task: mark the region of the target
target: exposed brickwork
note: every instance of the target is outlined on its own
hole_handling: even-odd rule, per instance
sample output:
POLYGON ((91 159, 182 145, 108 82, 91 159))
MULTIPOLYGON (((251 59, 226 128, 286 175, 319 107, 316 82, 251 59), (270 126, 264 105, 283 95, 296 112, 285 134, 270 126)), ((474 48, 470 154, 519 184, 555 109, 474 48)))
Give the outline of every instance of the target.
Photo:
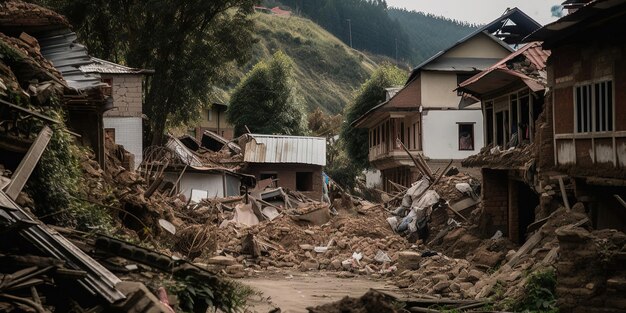
POLYGON ((105 112, 104 117, 141 117, 142 115, 143 92, 142 87, 143 75, 130 75, 126 74, 122 75, 113 75, 101 74, 102 79, 111 79, 113 103, 114 107, 112 110, 105 112))
POLYGON ((493 234, 495 231, 500 230, 506 235, 508 235, 508 231, 507 227, 508 221, 508 205, 509 201, 508 194, 507 171, 498 170, 494 170, 483 168, 482 173, 483 182, 482 185, 482 203, 485 216, 485 220, 491 221, 485 225, 481 231, 485 234, 493 234))
POLYGON ((536 162, 536 167, 541 170, 546 170, 554 167, 554 163, 553 120, 552 93, 549 93, 545 98, 542 112, 539 116, 536 122, 534 139, 536 144, 535 158, 536 162))

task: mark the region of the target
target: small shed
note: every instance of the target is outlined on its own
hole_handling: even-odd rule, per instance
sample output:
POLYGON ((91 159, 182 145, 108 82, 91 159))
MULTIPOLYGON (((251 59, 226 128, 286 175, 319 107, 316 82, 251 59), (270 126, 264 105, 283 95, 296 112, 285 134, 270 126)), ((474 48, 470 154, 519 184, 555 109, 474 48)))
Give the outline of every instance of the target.
POLYGON ((249 175, 238 173, 230 169, 222 167, 214 167, 206 166, 200 156, 188 149, 178 138, 172 137, 171 136, 166 146, 176 155, 179 162, 171 162, 165 169, 163 173, 164 181, 172 183, 178 192, 184 195, 186 199, 199 200, 206 198, 221 198, 235 196, 239 196, 242 185, 250 187, 255 185, 255 179, 249 175))
POLYGON ((243 171, 254 176, 257 180, 261 180, 270 178, 278 180, 278 186, 301 192, 315 200, 321 199, 323 191, 322 169, 326 164, 326 138, 320 137, 292 136, 280 135, 247 134, 241 137, 240 142, 243 152, 245 165, 243 171))

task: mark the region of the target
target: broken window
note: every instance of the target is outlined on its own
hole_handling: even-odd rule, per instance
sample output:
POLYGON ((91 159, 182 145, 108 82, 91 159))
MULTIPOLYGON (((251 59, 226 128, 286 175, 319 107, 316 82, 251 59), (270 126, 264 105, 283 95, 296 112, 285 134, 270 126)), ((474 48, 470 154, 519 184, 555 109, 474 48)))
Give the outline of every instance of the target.
POLYGON ((458 123, 459 139, 459 150, 474 150, 474 123, 458 123))
POLYGON ((608 80, 591 84, 582 85, 575 88, 575 96, 574 103, 576 118, 576 131, 580 133, 591 132, 596 132, 613 131, 613 98, 612 81, 608 80))
POLYGON ((313 189, 313 172, 296 172, 296 190, 299 191, 312 191, 313 189))

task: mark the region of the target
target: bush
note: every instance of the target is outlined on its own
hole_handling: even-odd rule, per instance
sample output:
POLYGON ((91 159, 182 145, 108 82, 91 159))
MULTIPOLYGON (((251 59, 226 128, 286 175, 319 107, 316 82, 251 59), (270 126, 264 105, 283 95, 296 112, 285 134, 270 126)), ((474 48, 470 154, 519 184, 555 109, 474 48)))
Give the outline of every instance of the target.
POLYGON ((533 273, 528 276, 527 281, 524 287, 525 291, 524 297, 514 304, 512 309, 516 312, 527 312, 550 313, 555 313, 559 312, 558 308, 556 305, 556 274, 553 268, 545 271, 538 271, 533 273))

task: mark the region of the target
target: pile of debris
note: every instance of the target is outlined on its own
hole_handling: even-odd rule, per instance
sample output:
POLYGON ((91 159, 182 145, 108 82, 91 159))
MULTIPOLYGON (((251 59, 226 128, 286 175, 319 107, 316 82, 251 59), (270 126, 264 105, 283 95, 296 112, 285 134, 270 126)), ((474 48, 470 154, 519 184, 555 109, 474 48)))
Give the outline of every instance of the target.
POLYGON ((481 149, 481 151, 477 154, 470 156, 463 160, 462 165, 465 167, 487 167, 496 169, 500 168, 504 169, 515 168, 523 168, 529 165, 527 164, 534 160, 535 153, 537 148, 535 143, 531 143, 518 146, 513 146, 503 151, 500 146, 489 145, 481 149))

